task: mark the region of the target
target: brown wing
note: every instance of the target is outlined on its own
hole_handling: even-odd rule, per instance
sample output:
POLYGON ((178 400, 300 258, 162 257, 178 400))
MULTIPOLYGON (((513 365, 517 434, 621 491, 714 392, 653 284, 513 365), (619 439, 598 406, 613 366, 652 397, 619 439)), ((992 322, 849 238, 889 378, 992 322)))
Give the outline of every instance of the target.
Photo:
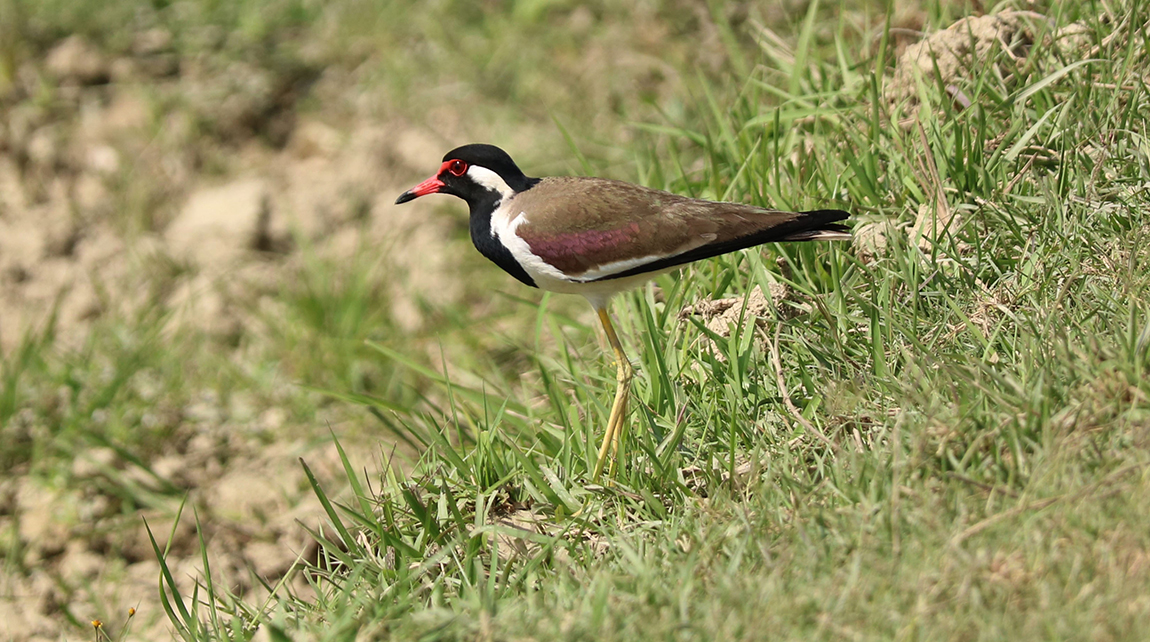
MULTIPOLYGON (((547 178, 529 190, 515 196, 513 217, 523 211, 526 221, 515 230, 535 255, 573 278, 588 276, 593 280, 616 278, 660 269, 773 240, 783 240, 786 235, 811 230, 811 226, 798 224, 807 214, 768 210, 746 205, 698 200, 617 181, 594 178, 547 178)), ((846 218, 846 212, 840 212, 832 220, 846 218)))

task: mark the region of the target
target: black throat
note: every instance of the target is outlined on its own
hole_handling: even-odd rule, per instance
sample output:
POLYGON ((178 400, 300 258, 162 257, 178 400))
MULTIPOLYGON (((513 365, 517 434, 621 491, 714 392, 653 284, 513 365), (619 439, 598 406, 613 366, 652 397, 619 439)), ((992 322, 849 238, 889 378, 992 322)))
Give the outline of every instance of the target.
POLYGON ((501 198, 497 192, 485 191, 479 195, 471 195, 467 200, 470 212, 469 225, 472 242, 479 252, 521 282, 531 287, 537 287, 536 283, 518 262, 507 248, 492 233, 491 222, 494 211, 500 206, 501 198))

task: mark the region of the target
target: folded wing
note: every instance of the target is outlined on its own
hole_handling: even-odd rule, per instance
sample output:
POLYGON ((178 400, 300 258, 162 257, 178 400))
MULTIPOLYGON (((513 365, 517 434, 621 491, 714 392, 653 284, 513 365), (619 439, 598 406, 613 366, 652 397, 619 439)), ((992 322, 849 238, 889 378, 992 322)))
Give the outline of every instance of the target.
POLYGON ((675 266, 767 242, 849 238, 849 229, 832 223, 847 218, 846 211, 783 212, 739 204, 704 201, 606 179, 588 178, 547 178, 533 188, 515 196, 513 217, 522 211, 525 220, 514 231, 527 244, 531 252, 575 281, 589 282, 619 278, 668 269, 675 266))

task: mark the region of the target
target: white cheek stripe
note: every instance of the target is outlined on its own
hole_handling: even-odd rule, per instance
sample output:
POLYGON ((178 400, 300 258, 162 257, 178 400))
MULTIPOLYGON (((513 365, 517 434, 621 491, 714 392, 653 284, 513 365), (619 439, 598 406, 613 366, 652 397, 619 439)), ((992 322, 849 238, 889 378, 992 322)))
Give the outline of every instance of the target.
POLYGON ((515 194, 513 189, 496 173, 488 169, 481 167, 472 165, 468 169, 466 173, 473 181, 481 186, 497 192, 501 195, 501 200, 506 200, 515 194))

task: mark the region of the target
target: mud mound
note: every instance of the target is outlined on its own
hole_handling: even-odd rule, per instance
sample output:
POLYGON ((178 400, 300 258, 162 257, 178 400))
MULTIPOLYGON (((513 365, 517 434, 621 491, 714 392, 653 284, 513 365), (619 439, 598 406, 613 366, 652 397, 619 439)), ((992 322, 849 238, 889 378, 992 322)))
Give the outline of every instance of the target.
POLYGON ((899 58, 894 75, 885 86, 885 97, 888 102, 895 103, 910 100, 912 105, 917 104, 917 82, 931 84, 936 71, 945 82, 953 86, 968 77, 973 67, 985 62, 993 51, 999 50, 1006 54, 998 58, 1000 66, 1023 57, 1033 43, 1034 34, 1030 22, 1037 14, 1015 12, 1003 12, 998 14, 965 18, 944 29, 931 34, 919 42, 908 46, 899 58))
MULTIPOLYGON (((1007 78, 1027 60, 1038 38, 1048 39, 1052 47, 1044 47, 1043 51, 1074 57, 1089 45, 1086 26, 1075 23, 1052 33, 1046 17, 1036 13, 1023 11, 1004 11, 996 14, 965 18, 906 47, 898 59, 894 73, 884 86, 884 99, 891 105, 906 103, 906 112, 913 116, 919 104, 918 82, 930 86, 941 79, 951 99, 961 108, 970 107, 970 100, 967 96, 967 86, 976 69, 987 64, 996 65, 999 77, 1007 78)), ((1046 66, 1059 64, 1057 60, 1041 61, 1046 66)))

